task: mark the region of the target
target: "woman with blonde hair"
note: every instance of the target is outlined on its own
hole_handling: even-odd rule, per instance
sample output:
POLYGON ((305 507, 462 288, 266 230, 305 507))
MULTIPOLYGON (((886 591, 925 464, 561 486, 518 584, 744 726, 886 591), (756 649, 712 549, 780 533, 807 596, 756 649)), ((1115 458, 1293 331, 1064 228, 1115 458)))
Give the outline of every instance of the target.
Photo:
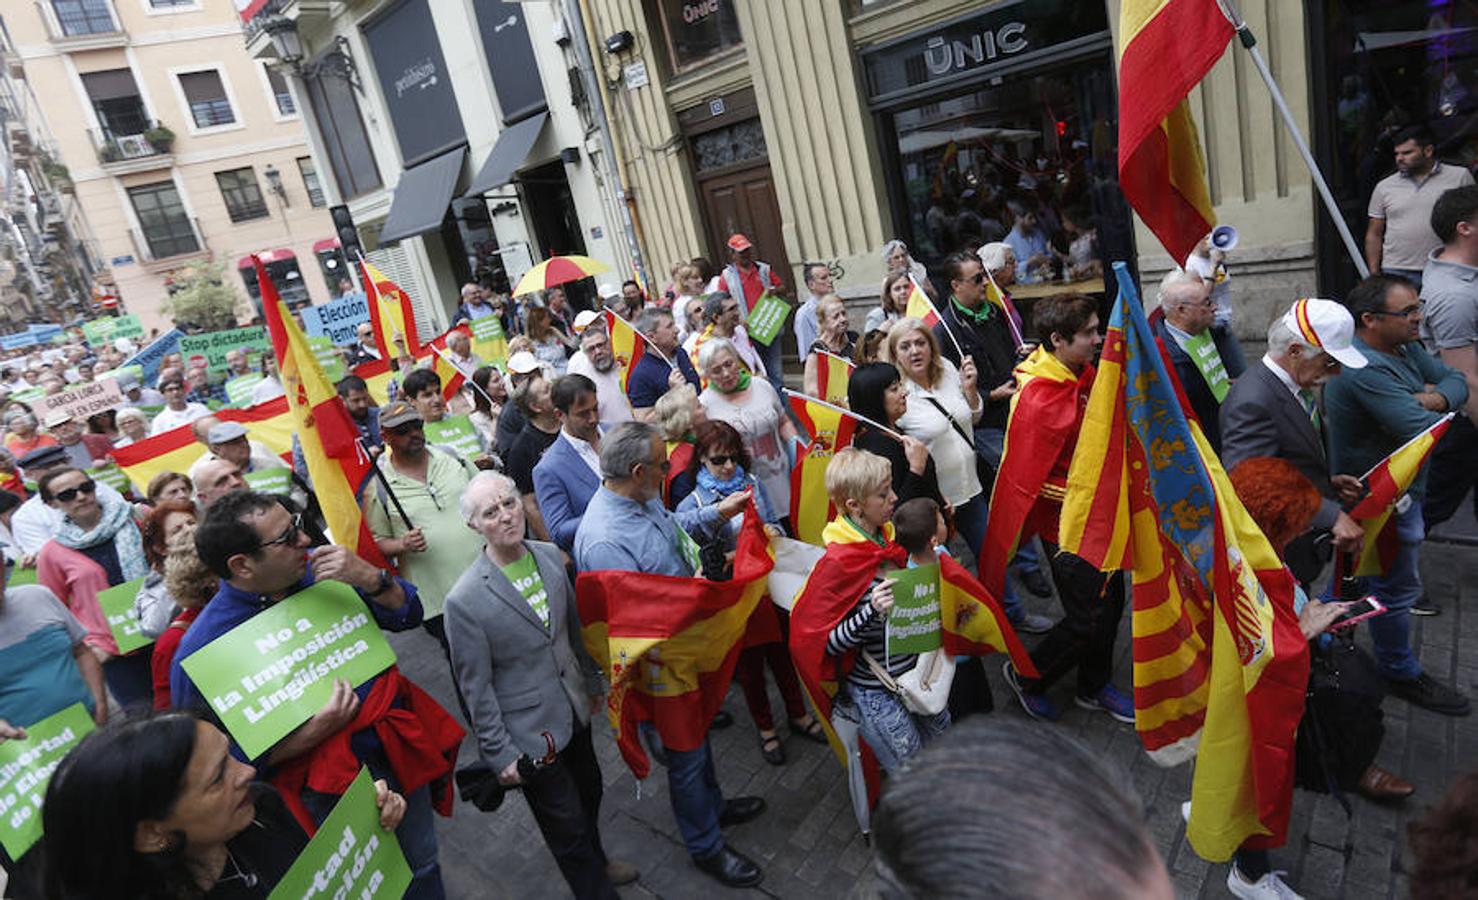
POLYGON ((576 345, 574 341, 554 326, 552 317, 548 307, 531 307, 527 313, 527 336, 533 344, 531 352, 552 372, 554 377, 562 376, 566 372, 569 356, 576 345))
POLYGON ((676 294, 671 307, 672 314, 678 329, 680 339, 686 339, 689 332, 689 304, 696 303, 701 310, 705 280, 697 266, 687 262, 677 267, 675 279, 676 294))
POLYGON ((699 401, 697 391, 688 383, 670 389, 659 398, 653 408, 654 412, 652 423, 661 431, 665 442, 670 467, 664 482, 664 503, 673 510, 695 488, 695 474, 688 471, 689 463, 693 458, 696 428, 707 421, 706 410, 699 401))

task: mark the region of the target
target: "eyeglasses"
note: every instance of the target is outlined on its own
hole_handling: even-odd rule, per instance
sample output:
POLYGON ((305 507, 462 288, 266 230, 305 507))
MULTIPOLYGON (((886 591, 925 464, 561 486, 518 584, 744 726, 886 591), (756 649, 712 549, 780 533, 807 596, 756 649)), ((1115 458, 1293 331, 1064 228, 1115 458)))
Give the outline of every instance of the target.
POLYGON ((1372 315, 1388 317, 1407 318, 1417 314, 1421 313, 1424 307, 1424 302, 1419 302, 1415 304, 1394 312, 1382 310, 1373 310, 1368 313, 1372 315))
POLYGON ((275 545, 293 545, 302 532, 302 514, 294 514, 290 524, 279 537, 272 540, 261 542, 258 547, 259 552, 275 545))
POLYGON ((982 271, 969 278, 960 280, 974 283, 975 284, 982 284, 986 278, 986 273, 982 271))
POLYGON ((706 461, 715 466, 723 466, 732 462, 736 464, 740 463, 740 458, 736 455, 730 455, 723 454, 719 455, 714 455, 707 457, 706 461))
POLYGON ((66 503, 74 501, 81 494, 91 495, 95 494, 96 488, 96 484, 91 479, 83 482, 75 487, 62 490, 53 495, 54 499, 60 502, 66 503))

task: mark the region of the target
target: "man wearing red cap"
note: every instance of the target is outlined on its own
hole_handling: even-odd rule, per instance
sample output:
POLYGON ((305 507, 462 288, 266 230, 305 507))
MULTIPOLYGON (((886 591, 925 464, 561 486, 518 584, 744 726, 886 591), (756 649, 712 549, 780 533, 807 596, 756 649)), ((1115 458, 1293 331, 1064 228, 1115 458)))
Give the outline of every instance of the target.
MULTIPOLYGON (((753 243, 742 232, 730 235, 727 244, 730 254, 730 263, 721 274, 723 289, 740 301, 741 319, 747 322, 750 313, 761 296, 766 292, 784 296, 784 286, 768 263, 755 261, 753 243)), ((778 391, 783 385, 783 374, 781 358, 782 335, 784 322, 769 346, 760 344, 762 358, 768 377, 778 391)))

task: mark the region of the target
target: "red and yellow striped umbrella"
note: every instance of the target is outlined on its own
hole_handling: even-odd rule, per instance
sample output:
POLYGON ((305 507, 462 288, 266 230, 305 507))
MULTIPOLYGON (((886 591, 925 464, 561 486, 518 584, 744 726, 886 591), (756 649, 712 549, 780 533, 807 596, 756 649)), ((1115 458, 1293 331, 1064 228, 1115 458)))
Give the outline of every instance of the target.
POLYGON ((608 266, 588 257, 575 255, 553 257, 533 267, 522 277, 513 293, 518 296, 604 273, 610 271, 608 266))

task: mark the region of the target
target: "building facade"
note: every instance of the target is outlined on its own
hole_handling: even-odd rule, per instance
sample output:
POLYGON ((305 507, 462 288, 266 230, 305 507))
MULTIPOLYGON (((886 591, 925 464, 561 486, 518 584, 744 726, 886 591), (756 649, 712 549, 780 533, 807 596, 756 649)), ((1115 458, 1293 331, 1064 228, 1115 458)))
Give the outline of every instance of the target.
POLYGON ((301 115, 280 76, 245 53, 237 11, 229 0, 40 0, 5 6, 5 26, 29 84, 50 123, 59 162, 66 167, 77 201, 93 224, 104 273, 126 311, 139 314, 147 327, 169 328, 172 324, 159 310, 178 269, 199 259, 223 264, 225 280, 240 291, 240 317, 248 319, 257 284, 245 256, 261 252, 284 295, 294 302, 327 301, 335 286, 315 255, 315 246, 334 235, 325 200, 303 134, 301 115))
MULTIPOLYGON (((345 205, 368 258, 412 295, 423 331, 445 329, 463 283, 514 284, 535 263, 556 254, 586 254, 613 267, 601 281, 627 279, 628 253, 624 251, 616 189, 610 184, 577 52, 581 50, 556 3, 506 3, 499 0, 366 0, 319 4, 304 0, 267 0, 245 8, 249 52, 283 70, 307 117, 313 152, 332 202, 345 205)), ((575 287, 576 300, 594 300, 589 284, 575 287)))
MULTIPOLYGON (((1126 207, 1117 187, 1116 2, 1061 0, 829 0, 801 3, 760 0, 588 0, 593 45, 628 31, 617 52, 601 52, 612 125, 642 227, 644 253, 654 269, 699 255, 718 262, 727 233, 744 230, 770 262, 787 267, 793 284, 804 261, 829 263, 841 293, 860 307, 876 305, 884 269, 880 251, 885 241, 901 237, 935 276, 948 253, 1006 237, 1023 210, 1034 212, 1062 254, 1086 233, 1100 260, 1129 259, 1142 279, 1151 283, 1172 264, 1158 243, 1126 207)), ((1245 52, 1234 45, 1191 99, 1204 139, 1212 194, 1221 221, 1239 227, 1241 242, 1231 259, 1238 328, 1247 337, 1262 335, 1275 307, 1316 290, 1314 195, 1309 178, 1245 52)), ((1245 0, 1241 5, 1306 135, 1310 126, 1306 11, 1281 0, 1245 0)), ((1102 291, 1096 267, 1056 266, 1024 279, 1015 292, 1023 302, 1062 289, 1102 291)))

